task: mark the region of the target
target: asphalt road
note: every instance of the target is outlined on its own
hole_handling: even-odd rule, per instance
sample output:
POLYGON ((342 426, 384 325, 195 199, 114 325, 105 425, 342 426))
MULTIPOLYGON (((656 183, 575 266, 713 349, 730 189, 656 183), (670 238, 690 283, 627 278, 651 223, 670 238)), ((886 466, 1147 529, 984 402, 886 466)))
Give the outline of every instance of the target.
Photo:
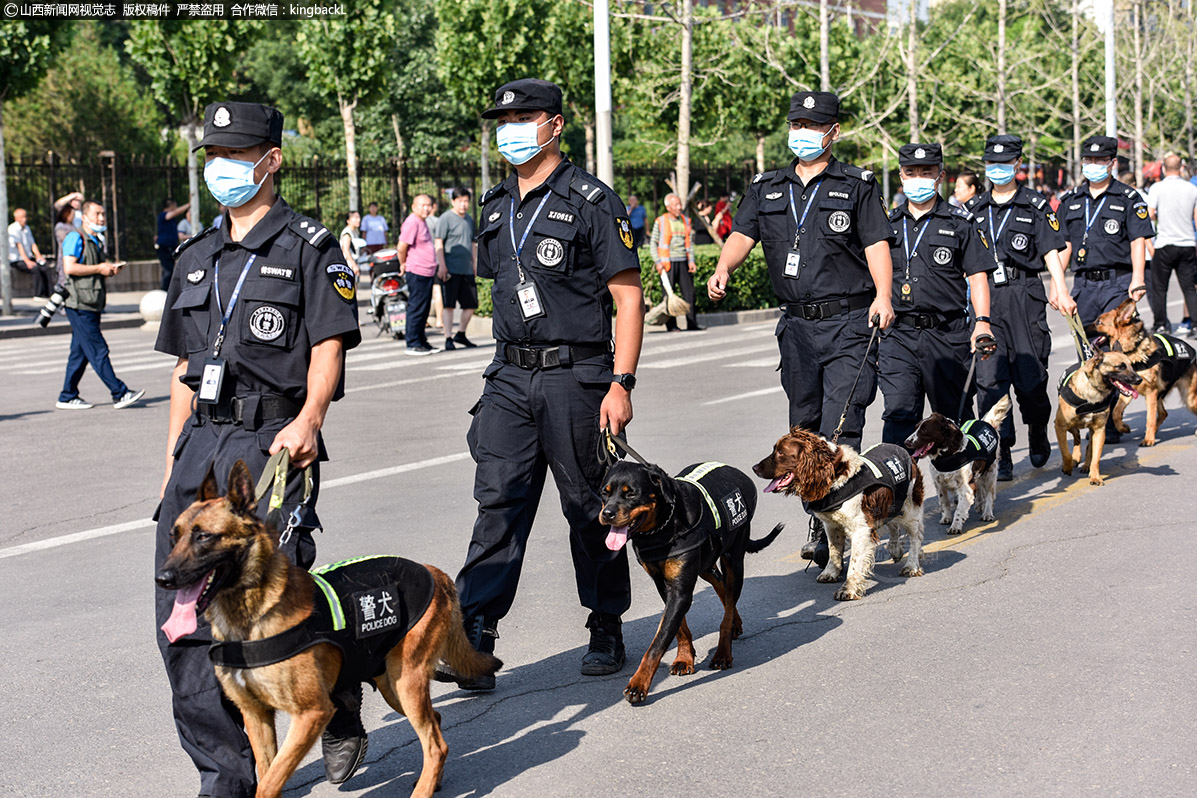
MULTIPOLYGON (((1183 795, 1196 791, 1193 675, 1196 557, 1191 486, 1197 460, 1194 417, 1182 410, 1168 418, 1157 447, 1139 450, 1132 436, 1106 450, 1107 485, 1061 476, 1057 453, 1039 472, 1029 468, 1023 439, 1015 453, 1016 482, 999 486, 997 523, 971 521, 964 537, 947 540, 929 500, 926 576, 903 580, 892 563, 880 562, 868 595, 860 602, 837 603, 797 556, 807 526, 798 501, 763 495, 754 524, 757 536, 781 520, 789 526, 773 547, 749 558, 733 670, 674 677, 663 667, 644 706, 627 706, 620 693, 656 628, 661 605, 645 574, 633 572, 634 602, 624 621, 630 664, 621 675, 594 679, 577 673, 586 639, 557 498, 546 490, 516 605, 501 625, 497 653, 507 662, 494 694, 476 696, 433 685, 450 751, 442 796, 781 795, 1183 795)), ((144 406, 114 412, 95 375, 85 377, 82 395, 101 404, 84 413, 53 410, 69 343, 65 337, 0 342, 3 520, 0 524, 0 655, 5 713, 0 732, 0 794, 23 796, 191 796, 198 779, 176 741, 165 676, 153 638, 151 514, 161 480, 170 360, 152 352, 152 335, 130 328, 109 334, 116 371, 129 385, 148 389, 144 406)), ((474 515, 472 465, 463 440, 488 350, 406 359, 395 342, 371 339, 349 356, 347 396, 328 415, 319 562, 368 553, 395 553, 455 572, 463 559, 474 515)), ((714 458, 748 469, 785 430, 785 401, 779 387, 772 322, 647 337, 630 434, 634 447, 669 470, 714 458)), ((317 749, 294 776, 287 795, 407 795, 422 763, 414 734, 377 696, 368 696, 363 715, 372 740, 365 766, 343 789, 325 783, 317 749)), ((720 608, 712 589, 702 585, 690 615, 701 669, 714 649, 720 608)), ((1061 319, 1053 316, 1055 374, 1075 357, 1061 319)), ((881 399, 870 410, 865 442, 879 440, 881 399)), ((1139 434, 1145 421, 1141 400, 1126 417, 1139 434)))

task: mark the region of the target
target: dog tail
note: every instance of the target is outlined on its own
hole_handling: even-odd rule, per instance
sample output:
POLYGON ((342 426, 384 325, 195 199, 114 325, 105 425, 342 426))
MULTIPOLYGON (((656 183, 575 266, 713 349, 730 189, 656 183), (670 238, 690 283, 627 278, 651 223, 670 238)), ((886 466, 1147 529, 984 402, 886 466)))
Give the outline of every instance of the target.
POLYGON ((459 598, 452 580, 441 570, 429 567, 439 588, 444 591, 451 603, 451 620, 442 658, 460 676, 471 679, 494 674, 503 664, 497 657, 476 651, 469 641, 464 630, 462 613, 459 598))
POLYGON ((1011 410, 1011 401, 1009 395, 1007 394, 991 407, 987 413, 983 416, 982 421, 983 421, 996 429, 1000 426, 1011 410))
POLYGON ((746 549, 747 553, 755 554, 763 550, 771 544, 778 536, 784 527, 785 523, 778 523, 768 535, 761 539, 757 540, 749 539, 746 544, 746 549))

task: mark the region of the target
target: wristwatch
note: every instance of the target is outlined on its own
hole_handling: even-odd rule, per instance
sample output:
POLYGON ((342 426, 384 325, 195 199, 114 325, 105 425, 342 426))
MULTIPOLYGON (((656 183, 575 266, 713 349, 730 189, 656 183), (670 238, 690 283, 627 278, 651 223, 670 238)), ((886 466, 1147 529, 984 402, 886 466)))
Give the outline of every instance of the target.
POLYGON ((636 374, 626 373, 624 374, 613 374, 612 382, 613 382, 619 385, 629 392, 635 388, 636 382, 636 374))

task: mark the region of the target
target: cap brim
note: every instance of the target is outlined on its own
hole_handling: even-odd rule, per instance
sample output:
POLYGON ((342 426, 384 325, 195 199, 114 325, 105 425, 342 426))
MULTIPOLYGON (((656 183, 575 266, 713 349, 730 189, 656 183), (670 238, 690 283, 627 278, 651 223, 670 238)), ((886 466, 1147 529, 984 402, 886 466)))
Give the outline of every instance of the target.
POLYGON ((1021 158, 1021 153, 987 153, 982 157, 983 162, 992 163, 1011 163, 1021 158))
POLYGON ((543 111, 551 116, 562 115, 563 113, 561 109, 548 108, 541 106, 536 106, 513 104, 512 105, 498 106, 490 108, 481 113, 481 117, 485 119, 494 119, 509 111, 543 111))
POLYGON ((202 139, 192 150, 194 152, 209 146, 214 146, 234 148, 243 148, 255 146, 265 143, 280 146, 278 142, 273 142, 259 136, 230 132, 213 132, 202 139))
POLYGON ((912 166, 937 166, 942 167, 943 163, 942 160, 932 160, 920 159, 905 161, 899 159, 899 167, 912 166))
POLYGON ((811 110, 804 109, 800 112, 792 112, 787 115, 787 121, 792 122, 800 119, 804 119, 818 123, 837 122, 838 118, 837 116, 811 110))

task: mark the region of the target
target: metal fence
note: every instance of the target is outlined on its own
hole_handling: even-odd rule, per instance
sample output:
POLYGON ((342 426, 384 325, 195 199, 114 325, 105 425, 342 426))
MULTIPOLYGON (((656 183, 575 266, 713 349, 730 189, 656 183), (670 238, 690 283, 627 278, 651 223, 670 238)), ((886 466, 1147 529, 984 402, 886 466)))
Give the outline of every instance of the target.
MULTIPOLYGON (((67 162, 51 154, 43 158, 11 158, 7 163, 9 208, 25 207, 34 236, 44 254, 53 251, 54 200, 75 191, 106 205, 114 256, 127 260, 155 258, 156 218, 168 196, 186 203, 188 183, 186 164, 130 158, 106 151, 85 162, 67 162)), ((360 162, 357 168, 361 206, 377 202, 396 230, 415 194, 428 193, 441 200, 442 211, 448 205, 448 192, 455 186, 467 186, 477 200, 481 186, 480 170, 475 162, 415 164, 393 160, 386 162, 360 162)), ((315 218, 337 233, 344 225, 349 202, 348 175, 344 162, 314 158, 295 164, 286 164, 277 176, 278 192, 299 212, 315 218)), ((663 197, 671 191, 672 166, 656 165, 617 168, 614 188, 623 198, 635 193, 652 214, 661 211, 663 197)), ((746 162, 734 164, 692 163, 691 180, 702 185, 695 196, 715 201, 721 194, 742 194, 753 176, 754 166, 746 162)), ((193 226, 210 226, 219 208, 201 181, 199 218, 192 211, 193 226)), ((491 164, 492 180, 504 177, 504 163, 491 164)))

